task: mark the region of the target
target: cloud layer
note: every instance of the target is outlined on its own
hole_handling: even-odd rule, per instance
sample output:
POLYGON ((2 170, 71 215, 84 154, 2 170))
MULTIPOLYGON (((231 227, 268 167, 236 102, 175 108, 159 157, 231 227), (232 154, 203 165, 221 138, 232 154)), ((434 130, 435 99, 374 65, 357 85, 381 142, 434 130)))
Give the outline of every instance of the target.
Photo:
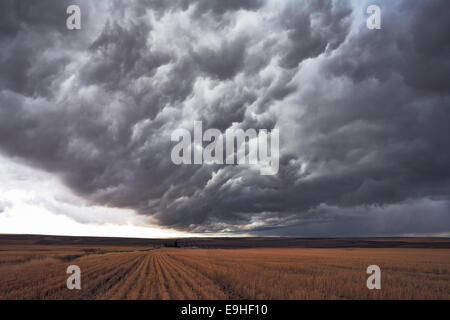
POLYGON ((365 27, 364 4, 342 1, 184 1, 141 0, 132 2, 86 1, 7 1, 0 2, 0 151, 10 157, 15 157, 58 176, 71 190, 93 204, 133 209, 162 226, 193 232, 251 232, 262 234, 319 235, 433 233, 450 232, 450 145, 447 140, 450 117, 450 24, 449 1, 382 1, 382 30, 369 30, 365 27), (277 176, 260 176, 258 170, 245 166, 173 165, 170 159, 172 131, 178 128, 192 129, 194 120, 202 120, 205 128, 280 129, 280 170, 277 176), (78 2, 82 11, 82 30, 70 31, 65 28, 66 6, 78 2))

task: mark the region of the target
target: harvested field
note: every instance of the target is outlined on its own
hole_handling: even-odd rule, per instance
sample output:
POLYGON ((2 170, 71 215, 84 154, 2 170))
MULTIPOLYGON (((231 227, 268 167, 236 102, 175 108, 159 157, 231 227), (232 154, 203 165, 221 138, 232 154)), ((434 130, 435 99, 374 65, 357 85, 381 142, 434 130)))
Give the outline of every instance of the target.
POLYGON ((303 248, 207 249, 129 247, 104 246, 100 247, 43 245, 10 245, 0 245, 0 299, 450 299, 450 249, 396 248, 303 248), (368 290, 366 286, 366 267, 373 264, 379 265, 382 272, 382 290, 368 290), (68 290, 66 286, 66 268, 72 264, 81 267, 82 290, 68 290))

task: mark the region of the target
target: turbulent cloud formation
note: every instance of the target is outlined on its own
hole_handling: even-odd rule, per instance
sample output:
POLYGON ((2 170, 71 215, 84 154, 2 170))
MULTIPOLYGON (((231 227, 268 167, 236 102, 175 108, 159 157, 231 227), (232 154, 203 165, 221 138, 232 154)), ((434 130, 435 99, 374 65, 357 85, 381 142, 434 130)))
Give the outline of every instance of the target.
POLYGON ((372 235, 450 232, 450 145, 447 140, 450 117, 450 3, 446 1, 379 1, 382 11, 382 30, 368 30, 365 25, 365 9, 369 3, 345 1, 176 0, 98 1, 4 1, 0 2, 0 152, 56 175, 75 193, 93 204, 132 209, 151 218, 161 226, 194 232, 247 232, 258 234, 321 235, 372 235), (202 120, 205 127, 223 130, 230 128, 280 129, 280 170, 276 176, 260 176, 259 171, 247 166, 201 165, 175 166, 170 159, 172 131, 178 128, 192 129, 194 120, 202 120), (82 11, 82 30, 66 30, 66 9, 68 4, 79 4, 82 11))

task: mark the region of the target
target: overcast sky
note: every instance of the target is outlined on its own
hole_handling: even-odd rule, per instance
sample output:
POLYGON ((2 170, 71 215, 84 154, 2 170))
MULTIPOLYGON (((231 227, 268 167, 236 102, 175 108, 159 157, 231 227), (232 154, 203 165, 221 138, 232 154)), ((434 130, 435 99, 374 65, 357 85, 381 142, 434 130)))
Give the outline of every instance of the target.
POLYGON ((375 236, 392 235, 450 235, 450 0, 367 1, 159 0, 118 1, 4 0, 0 1, 0 233, 38 233, 154 237, 196 235, 375 236), (171 133, 178 128, 192 129, 194 121, 203 121, 203 128, 280 129, 280 167, 277 175, 263 176, 252 167, 224 165, 174 165, 171 160, 171 133), (71 3, 81 6, 82 30, 66 30, 66 9, 71 3), (365 9, 371 4, 379 4, 382 16, 380 30, 367 29, 365 9))

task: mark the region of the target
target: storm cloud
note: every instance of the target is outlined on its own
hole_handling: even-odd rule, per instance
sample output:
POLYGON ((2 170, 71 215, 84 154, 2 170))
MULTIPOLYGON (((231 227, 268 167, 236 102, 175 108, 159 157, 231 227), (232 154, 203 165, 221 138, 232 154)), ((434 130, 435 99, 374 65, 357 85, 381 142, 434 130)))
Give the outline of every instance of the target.
POLYGON ((382 10, 382 30, 369 30, 365 23, 365 9, 370 2, 332 1, 210 1, 49 1, 5 0, 0 6, 0 151, 8 157, 13 157, 58 176, 73 192, 95 205, 133 209, 161 226, 194 232, 240 232, 269 235, 385 235, 450 232, 450 145, 447 140, 450 117, 450 3, 446 1, 377 1, 382 10), (204 165, 174 165, 171 161, 171 132, 179 128, 192 129, 195 120, 202 120, 205 128, 280 129, 280 169, 276 176, 261 176, 258 170, 248 166, 204 165), (82 30, 66 30, 66 9, 69 4, 79 4, 82 11, 82 30))

